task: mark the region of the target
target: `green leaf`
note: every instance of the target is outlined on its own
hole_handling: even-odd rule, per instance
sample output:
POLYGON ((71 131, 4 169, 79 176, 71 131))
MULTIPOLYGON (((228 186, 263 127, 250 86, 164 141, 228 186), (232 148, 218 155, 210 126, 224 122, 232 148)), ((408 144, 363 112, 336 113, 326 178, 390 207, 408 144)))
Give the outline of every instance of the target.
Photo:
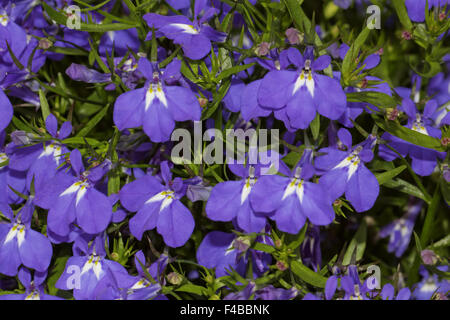
POLYGON ((396 107, 398 104, 394 97, 384 93, 373 91, 362 91, 356 92, 347 93, 347 102, 363 102, 374 105, 383 109, 396 107))
POLYGON ((201 286, 192 284, 186 284, 174 290, 184 292, 195 294, 201 296, 206 295, 207 293, 207 289, 201 286))
POLYGON ((327 278, 324 277, 310 269, 298 261, 292 261, 290 265, 291 270, 295 274, 301 279, 306 282, 314 286, 321 288, 325 288, 325 283, 326 285, 327 278))
POLYGON ((79 144, 83 145, 87 142, 86 141, 92 146, 96 146, 100 144, 102 144, 103 143, 93 138, 79 137, 72 137, 70 138, 69 138, 62 140, 62 143, 68 145, 68 144, 72 144, 79 145, 79 144))
POLYGON ((234 74, 238 73, 251 67, 256 63, 251 63, 249 64, 234 66, 221 72, 216 79, 217 83, 218 82, 234 74))
POLYGON ((450 234, 447 236, 431 245, 430 248, 436 249, 435 248, 449 247, 450 245, 450 234))
POLYGON ((358 59, 362 45, 364 44, 369 35, 371 30, 365 26, 361 32, 355 40, 349 49, 343 61, 342 66, 342 76, 344 83, 348 83, 351 76, 355 69, 357 68, 359 59, 358 59))
POLYGON ((310 126, 314 141, 315 140, 317 140, 319 136, 320 130, 320 117, 319 113, 316 113, 316 115, 312 122, 311 122, 310 126))
POLYGON ((84 137, 100 122, 107 113, 108 110, 110 105, 108 104, 99 112, 76 134, 76 137, 84 137))
POLYGON ((438 185, 435 189, 431 203, 429 204, 424 223, 420 237, 420 242, 422 246, 422 247, 426 247, 428 244, 432 235, 433 227, 436 222, 435 215, 436 217, 438 206, 439 208, 440 196, 439 187, 438 185))
POLYGON ((298 238, 290 243, 289 242, 288 248, 294 250, 299 247, 302 243, 305 237, 308 226, 306 223, 302 228, 297 237, 298 238))
POLYGON ((263 243, 257 242, 255 242, 252 247, 255 250, 265 252, 271 254, 277 250, 272 246, 263 243))
MULTIPOLYGON (((80 31, 95 32, 104 33, 109 31, 113 31, 129 29, 134 28, 139 26, 138 22, 133 24, 120 23, 116 23, 94 24, 90 24, 82 22, 80 24, 80 31)), ((44 2, 40 3, 44 9, 52 20, 53 20, 59 24, 63 25, 67 25, 67 17, 64 13, 59 12, 44 2)))
POLYGON ((383 186, 408 194, 421 199, 427 202, 429 202, 428 201, 427 197, 423 194, 421 190, 408 182, 405 181, 401 179, 396 179, 394 180, 390 180, 383 183, 383 186))
POLYGON ((356 261, 360 261, 362 258, 366 247, 367 229, 367 223, 363 219, 355 235, 351 241, 348 247, 344 256, 342 264, 344 265, 348 265, 352 263, 352 258, 355 252, 356 261))
POLYGON ((441 152, 446 150, 441 144, 440 140, 424 134, 415 131, 402 126, 396 122, 392 121, 384 120, 373 114, 372 116, 379 127, 393 135, 399 138, 409 142, 413 144, 427 148, 436 150, 441 152))
POLYGON ((293 21, 297 29, 306 32, 306 31, 303 26, 304 24, 304 14, 301 8, 301 6, 303 2, 303 0, 285 0, 283 1, 286 6, 293 21))
POLYGON ((299 161, 302 155, 302 153, 291 151, 284 157, 282 159, 287 165, 293 168, 299 161))
POLYGON ((39 89, 39 93, 40 103, 43 119, 46 120, 49 114, 50 114, 49 105, 44 93, 43 93, 42 89, 39 89))
POLYGON ((391 180, 398 175, 405 169, 406 169, 406 165, 402 165, 398 167, 388 171, 381 173, 379 173, 375 174, 376 177, 380 186, 387 182, 391 180))
POLYGON ((393 5, 401 23, 408 31, 412 31, 413 25, 410 19, 406 9, 405 2, 404 0, 392 0, 393 5))

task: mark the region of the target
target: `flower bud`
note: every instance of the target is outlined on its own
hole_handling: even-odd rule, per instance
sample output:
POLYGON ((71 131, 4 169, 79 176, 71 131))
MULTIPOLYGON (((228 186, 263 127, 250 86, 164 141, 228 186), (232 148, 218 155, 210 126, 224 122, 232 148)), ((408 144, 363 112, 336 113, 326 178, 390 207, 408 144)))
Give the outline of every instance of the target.
POLYGON ((182 275, 179 275, 181 274, 174 272, 172 272, 168 274, 167 277, 168 282, 174 285, 180 285, 183 279, 182 275))

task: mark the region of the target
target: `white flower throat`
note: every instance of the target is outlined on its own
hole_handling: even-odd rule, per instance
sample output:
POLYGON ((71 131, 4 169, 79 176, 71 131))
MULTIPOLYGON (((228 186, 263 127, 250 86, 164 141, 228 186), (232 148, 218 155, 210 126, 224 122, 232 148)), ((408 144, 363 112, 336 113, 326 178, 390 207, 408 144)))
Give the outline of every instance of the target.
POLYGON ((428 135, 428 133, 425 127, 420 114, 416 114, 416 119, 413 124, 412 126, 412 130, 423 134, 428 135))
POLYGON ((249 171, 249 177, 247 178, 241 193, 241 205, 244 203, 250 193, 252 188, 256 182, 257 180, 257 178, 255 176, 255 168, 252 166, 250 166, 249 171))
POLYGON ((25 238, 25 225, 20 222, 15 222, 17 223, 14 223, 12 228, 9 231, 4 241, 4 245, 5 244, 13 240, 13 239, 17 239, 18 245, 20 248, 25 238))
POLYGON ((312 60, 305 60, 305 65, 296 81, 294 85, 294 88, 292 94, 294 94, 302 87, 306 85, 308 91, 313 98, 314 96, 314 92, 315 86, 314 81, 312 75, 312 70, 310 69, 311 61, 312 60))
POLYGON ((167 100, 160 81, 159 82, 159 77, 157 72, 154 72, 153 75, 154 81, 150 84, 146 93, 145 100, 145 112, 148 109, 155 99, 158 99, 163 106, 167 108, 167 100))
POLYGON ((161 202, 160 208, 160 212, 170 205, 173 201, 175 198, 174 191, 170 190, 165 190, 153 196, 144 203, 146 204, 154 202, 161 202))
POLYGON ((285 189, 284 194, 283 192, 282 200, 286 199, 289 196, 295 193, 296 193, 298 199, 302 204, 304 193, 304 180, 300 178, 301 168, 297 167, 295 172, 294 177, 285 189))
POLYGON ((333 168, 333 169, 344 168, 348 168, 348 173, 347 180, 349 180, 356 171, 361 161, 359 154, 362 150, 362 146, 358 146, 355 150, 351 152, 348 156, 333 168))

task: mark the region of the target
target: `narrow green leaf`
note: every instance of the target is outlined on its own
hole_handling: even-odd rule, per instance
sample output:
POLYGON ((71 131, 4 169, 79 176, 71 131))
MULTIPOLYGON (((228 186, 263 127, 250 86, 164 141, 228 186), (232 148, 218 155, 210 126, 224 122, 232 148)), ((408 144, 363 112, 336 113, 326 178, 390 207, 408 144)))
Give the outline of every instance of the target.
POLYGON ((192 284, 186 284, 174 290, 176 291, 185 292, 195 294, 201 296, 202 296, 207 294, 207 289, 201 286, 192 284))
POLYGON ((398 104, 394 97, 384 93, 373 91, 362 91, 356 92, 347 93, 347 102, 363 102, 368 103, 374 105, 383 109, 396 107, 398 104))
POLYGON ((406 169, 406 165, 402 165, 398 167, 388 171, 381 173, 379 173, 375 174, 376 177, 380 186, 387 182, 391 180, 398 175, 405 169, 406 169))
POLYGON ((49 105, 44 93, 43 93, 42 89, 39 89, 39 93, 40 103, 42 115, 44 120, 46 120, 49 114, 50 114, 49 105))
POLYGON ((427 202, 429 202, 428 201, 427 197, 423 194, 421 190, 408 182, 405 181, 401 179, 396 179, 394 180, 390 180, 383 183, 383 186, 408 194, 421 199, 427 202))
POLYGON ((274 247, 263 243, 257 242, 256 241, 252 247, 255 250, 265 252, 271 254, 276 251, 274 247))
POLYGON ((429 204, 424 223, 420 237, 420 242, 422 246, 422 247, 426 247, 428 244, 430 240, 432 233, 433 229, 433 225, 437 222, 435 218, 437 213, 438 206, 439 208, 440 197, 439 186, 437 186, 434 192, 433 197, 430 204, 429 204))
POLYGON ((236 66, 234 66, 221 72, 217 77, 216 79, 217 81, 218 82, 234 74, 238 73, 251 67, 256 63, 251 63, 249 64, 242 65, 236 66))
POLYGON ((299 278, 308 283, 312 285, 320 288, 324 288, 327 280, 328 279, 324 277, 310 269, 298 261, 292 261, 290 265, 292 272, 298 276, 299 278))
POLYGON ((404 0, 392 0, 393 5, 401 23, 408 31, 412 31, 413 25, 410 19, 406 9, 405 2, 404 0))
POLYGON ((392 121, 383 120, 376 115, 372 114, 372 116, 379 127, 393 135, 399 138, 409 142, 413 144, 427 148, 436 150, 441 152, 446 150, 441 144, 440 140, 424 134, 415 131, 402 126, 396 122, 392 121))
POLYGON ((342 264, 345 265, 349 265, 352 261, 352 256, 356 250, 356 262, 362 259, 366 247, 367 229, 367 223, 363 219, 355 235, 351 241, 348 247, 344 256, 342 264))
MULTIPOLYGON (((135 24, 115 23, 96 24, 92 24, 81 22, 80 25, 80 31, 95 32, 104 33, 110 31, 115 31, 129 29, 134 28, 140 25, 136 22, 135 24)), ((67 25, 67 17, 64 13, 59 12, 44 2, 40 3, 51 19, 53 19, 57 23, 63 25, 67 25)))

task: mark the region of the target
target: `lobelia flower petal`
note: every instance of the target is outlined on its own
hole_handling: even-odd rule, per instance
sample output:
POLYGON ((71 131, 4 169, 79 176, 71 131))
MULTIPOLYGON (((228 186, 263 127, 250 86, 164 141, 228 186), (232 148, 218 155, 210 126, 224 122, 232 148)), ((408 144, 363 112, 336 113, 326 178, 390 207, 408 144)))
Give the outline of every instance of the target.
POLYGON ((327 55, 324 55, 320 56, 312 62, 311 67, 312 70, 318 71, 322 70, 326 68, 330 65, 331 61, 331 57, 327 55))
POLYGON ((45 125, 48 132, 54 137, 56 137, 57 134, 58 124, 56 117, 52 114, 49 114, 46 119, 45 121, 45 125))
POLYGON ((116 100, 114 107, 114 111, 113 115, 114 123, 119 130, 130 128, 138 127, 142 125, 144 114, 145 99, 146 91, 146 87, 126 92, 120 95, 116 100))
POLYGON ((65 194, 67 195, 60 196, 54 201, 56 201, 50 208, 47 219, 47 224, 49 229, 56 234, 60 236, 67 236, 70 232, 70 224, 75 221, 76 217, 76 212, 75 205, 77 193, 65 194))
POLYGON ((140 241, 144 232, 155 228, 160 214, 161 202, 161 201, 148 203, 142 206, 133 217, 129 220, 129 228, 131 233, 140 241))
POLYGON ((388 283, 384 285, 382 290, 381 292, 381 296, 383 300, 393 300, 395 292, 394 291, 394 287, 390 284, 388 283))
POLYGON ((21 246, 19 246, 19 251, 22 262, 26 267, 42 272, 46 271, 48 269, 52 256, 52 246, 48 238, 47 238, 42 234, 33 230, 29 229, 25 231, 25 238, 21 246))
POLYGON ((0 90, 0 112, 2 116, 0 118, 0 132, 2 131, 8 126, 12 119, 13 115, 13 107, 11 103, 6 95, 3 90, 0 90))
POLYGON ((414 145, 410 145, 409 154, 412 160, 411 165, 414 172, 421 176, 428 176, 432 174, 437 164, 437 157, 439 153, 429 149, 414 145))
MULTIPOLYGON (((5 239, 1 239, 0 246, 0 273, 9 276, 16 276, 19 267, 22 263, 19 252, 18 243, 17 239, 14 238, 5 243, 5 239)), ((8 233, 11 227, 12 229, 12 224, 9 224, 8 233)))
POLYGON ((68 121, 66 121, 61 125, 58 137, 60 139, 64 139, 68 137, 71 134, 72 130, 72 126, 70 122, 68 121))
POLYGON ((331 223, 334 219, 335 213, 332 207, 331 202, 327 193, 321 185, 309 182, 304 182, 304 194, 303 199, 301 205, 304 213, 308 218, 314 225, 327 225, 331 223))
POLYGON ((76 211, 77 223, 86 233, 93 234, 99 233, 105 230, 111 221, 112 213, 112 207, 106 195, 102 193, 94 188, 89 188, 76 206, 76 211))
POLYGON ((185 35, 186 39, 185 38, 182 44, 181 43, 185 56, 193 60, 199 60, 205 57, 211 50, 211 43, 209 39, 202 34, 194 35, 185 35))
POLYGON ((297 234, 306 222, 306 217, 303 211, 302 207, 296 194, 294 193, 283 200, 280 207, 277 209, 273 218, 276 222, 278 229, 281 231, 293 234, 297 234))
POLYGON ((175 121, 174 121, 170 112, 159 100, 160 99, 155 99, 145 112, 143 122, 143 127, 144 131, 150 138, 154 142, 163 142, 168 141, 173 130, 175 126, 175 121))
POLYGON ((297 77, 297 72, 291 71, 271 71, 263 78, 260 86, 258 92, 258 100, 259 104, 263 107, 274 109, 279 109, 285 106, 289 102, 292 97, 293 88, 297 77))
POLYGON ((379 186, 378 181, 372 172, 367 169, 364 165, 360 164, 359 163, 359 167, 349 180, 345 194, 346 197, 351 203, 357 212, 363 212, 369 210, 374 204, 378 196, 379 192, 379 186))
POLYGON ((266 218, 264 215, 254 212, 251 206, 248 197, 242 204, 239 209, 237 213, 237 220, 238 226, 244 230, 244 231, 249 233, 254 232, 260 232, 263 230, 266 223, 266 218))
POLYGON ((330 171, 325 174, 320 178, 319 183, 323 186, 326 191, 327 189, 328 197, 333 201, 339 197, 345 192, 347 184, 347 180, 348 174, 346 168, 339 168, 330 171))
POLYGON ((210 196, 206 205, 205 210, 207 215, 211 220, 218 221, 231 221, 236 215, 241 205, 241 193, 245 182, 243 181, 227 181, 218 183, 212 190, 210 196))
POLYGON ((295 128, 302 129, 306 129, 309 125, 316 115, 316 110, 313 99, 308 91, 306 86, 303 86, 296 92, 294 98, 289 101, 286 108, 286 112, 291 124, 295 128))
POLYGON ((185 244, 189 239, 193 231, 195 223, 191 213, 179 200, 174 200, 168 207, 160 212, 160 215, 157 224, 157 232, 162 235, 165 243, 171 247, 179 247, 185 244))
POLYGON ((336 275, 331 275, 327 280, 325 287, 325 296, 326 300, 331 300, 333 297, 336 291, 338 283, 338 280, 336 275))
POLYGON ((164 88, 166 95, 168 104, 168 108, 172 116, 175 121, 184 121, 188 120, 199 121, 201 114, 201 109, 198 101, 196 97, 193 92, 189 89, 183 87, 177 86, 167 86, 164 88))
POLYGON ((347 102, 346 96, 340 84, 337 80, 324 75, 314 74, 315 87, 315 91, 313 99, 317 107, 317 111, 322 115, 332 120, 337 120, 344 112, 346 108, 347 102))
POLYGON ((226 253, 235 238, 235 234, 218 231, 212 231, 207 234, 203 239, 198 248, 196 254, 197 260, 199 263, 207 268, 213 268, 217 266, 219 262, 226 256, 226 253))
POLYGON ((146 175, 142 177, 137 179, 132 182, 127 184, 120 190, 119 195, 120 201, 123 206, 128 210, 132 212, 138 211, 144 204, 148 199, 155 195, 164 190, 164 188, 158 180, 154 177, 150 175, 146 175))
POLYGON ((257 212, 261 212, 268 213, 272 212, 281 206, 282 202, 282 199, 285 188, 289 182, 288 178, 276 175, 271 175, 269 176, 264 176, 260 177, 253 187, 251 192, 249 196, 251 203, 252 208, 257 212))
POLYGON ((78 149, 74 149, 70 154, 70 163, 72 168, 78 176, 79 175, 85 170, 84 167, 83 160, 80 152, 78 149))
POLYGON ((261 117, 265 117, 269 116, 272 111, 270 109, 266 109, 262 108, 258 101, 258 96, 259 88, 261 84, 261 80, 256 80, 246 85, 242 92, 240 104, 240 109, 242 118, 246 121, 249 121, 254 118, 261 117))

